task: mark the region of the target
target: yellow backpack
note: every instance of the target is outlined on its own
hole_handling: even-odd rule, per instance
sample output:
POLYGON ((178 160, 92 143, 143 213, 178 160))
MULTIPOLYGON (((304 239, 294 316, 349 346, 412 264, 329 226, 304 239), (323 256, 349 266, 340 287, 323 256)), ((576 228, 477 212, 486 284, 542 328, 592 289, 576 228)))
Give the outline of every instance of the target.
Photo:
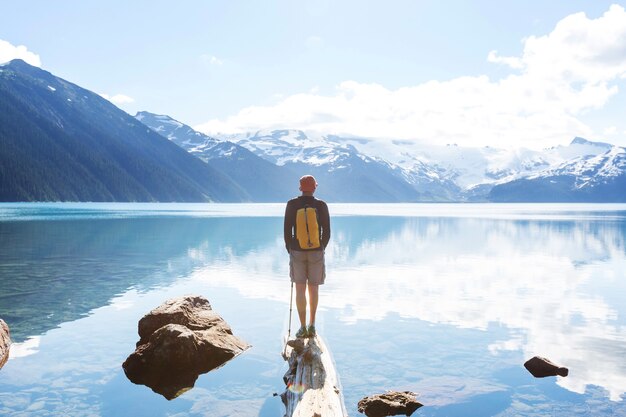
POLYGON ((306 206, 297 210, 296 215, 296 237, 302 249, 315 249, 320 247, 320 241, 318 221, 317 210, 308 206, 306 206))

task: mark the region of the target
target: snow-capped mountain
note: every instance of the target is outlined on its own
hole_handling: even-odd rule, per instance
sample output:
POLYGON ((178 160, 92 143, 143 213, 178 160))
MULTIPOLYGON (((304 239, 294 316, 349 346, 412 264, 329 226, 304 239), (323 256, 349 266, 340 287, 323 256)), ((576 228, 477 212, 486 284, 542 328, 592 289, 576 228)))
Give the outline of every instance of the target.
POLYGON ((587 155, 576 157, 558 165, 509 182, 495 185, 489 193, 490 201, 546 201, 589 202, 626 202, 626 149, 605 144, 598 144, 608 146, 608 150, 598 155, 587 155))
POLYGON ((322 137, 310 136, 299 130, 275 130, 273 131, 259 131, 255 133, 221 136, 221 140, 229 140, 248 149, 257 155, 279 166, 291 163, 303 163, 309 165, 319 165, 332 163, 351 151, 348 147, 335 146, 322 137))
POLYGON ((319 193, 330 201, 362 202, 461 201, 578 201, 591 198, 598 202, 597 192, 589 193, 586 188, 602 189, 612 197, 615 193, 606 189, 620 185, 611 178, 620 178, 626 169, 621 163, 623 156, 619 149, 607 143, 593 142, 577 137, 568 146, 558 146, 542 150, 519 149, 511 150, 490 147, 472 148, 448 144, 441 146, 409 141, 345 137, 293 130, 267 130, 242 134, 210 136, 204 135, 183 124, 168 117, 142 112, 136 117, 155 130, 215 167, 224 171, 252 195, 256 189, 255 201, 269 201, 278 196, 287 197, 297 193, 297 178, 306 172, 315 175, 320 184, 319 193), (255 172, 256 181, 246 183, 248 172, 255 172), (607 185, 597 188, 597 181, 607 185), (259 190, 272 190, 268 195, 259 190))
POLYGON ((259 202, 282 201, 294 195, 292 181, 297 181, 296 174, 290 172, 288 168, 275 165, 256 155, 247 149, 230 141, 219 140, 203 134, 180 122, 166 115, 159 115, 143 111, 136 114, 136 118, 154 131, 162 135, 205 162, 225 174, 238 184, 248 195, 251 200, 259 202))
POLYGON ((521 148, 512 150, 489 147, 462 147, 455 144, 435 145, 410 141, 390 140, 383 141, 357 138, 334 138, 335 141, 351 144, 364 154, 375 155, 408 172, 422 171, 427 166, 440 180, 452 180, 462 191, 468 191, 480 186, 511 181, 547 168, 555 166, 577 157, 600 154, 612 147, 608 144, 588 141, 582 138, 576 138, 567 146, 559 146, 539 151, 521 148))
POLYGON ((590 152, 581 156, 575 155, 572 159, 558 165, 527 176, 526 179, 533 179, 558 176, 564 176, 568 175, 575 178, 575 188, 580 189, 588 187, 593 187, 600 183, 606 183, 623 174, 626 167, 625 152, 624 148, 603 144, 596 144, 577 137, 572 143, 574 145, 582 144, 586 146, 591 146, 590 152), (595 155, 595 151, 599 148, 606 151, 595 155))
POLYGON ((155 131, 201 159, 207 160, 207 155, 203 155, 205 151, 211 148, 221 141, 197 131, 190 127, 166 115, 159 115, 143 111, 136 114, 135 118, 155 131))
POLYGON ((237 143, 269 161, 283 166, 310 167, 312 172, 333 173, 331 180, 343 170, 352 169, 359 165, 358 160, 367 164, 367 169, 385 173, 410 186, 414 191, 392 197, 401 201, 489 201, 492 187, 523 179, 578 159, 598 156, 614 148, 610 144, 590 141, 577 137, 568 146, 558 146, 543 150, 519 149, 509 150, 490 147, 472 148, 450 144, 439 146, 409 141, 372 139, 313 134, 295 130, 276 130, 220 137, 237 143))
POLYGON ((458 198, 459 190, 455 183, 445 178, 445 174, 439 167, 431 167, 418 160, 410 170, 374 154, 369 155, 357 149, 358 140, 347 140, 337 136, 308 133, 298 130, 276 130, 237 135, 222 136, 221 139, 235 142, 267 160, 280 166, 290 167, 293 171, 313 173, 323 187, 325 195, 336 201, 450 201, 458 198))

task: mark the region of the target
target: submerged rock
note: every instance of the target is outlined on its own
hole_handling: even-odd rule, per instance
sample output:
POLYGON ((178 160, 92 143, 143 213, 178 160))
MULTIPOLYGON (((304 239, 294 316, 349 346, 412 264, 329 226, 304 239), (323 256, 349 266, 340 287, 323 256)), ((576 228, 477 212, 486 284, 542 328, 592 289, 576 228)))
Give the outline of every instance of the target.
POLYGON ((0 368, 2 368, 7 361, 9 356, 9 351, 11 343, 9 327, 1 318, 0 321, 0 368))
POLYGON ((365 414, 368 417, 381 417, 399 415, 403 415, 410 416, 416 410, 423 405, 416 400, 416 394, 409 391, 400 392, 388 391, 387 393, 365 397, 358 402, 358 411, 365 414))
POLYGON ((231 329, 225 321, 211 309, 209 301, 200 296, 186 296, 167 301, 143 317, 139 322, 139 333, 140 339, 135 350, 122 365, 127 376, 133 383, 146 385, 169 400, 173 399, 193 387, 198 376, 221 366, 228 361, 250 347, 247 343, 233 335, 231 329))
POLYGON ((568 369, 564 367, 560 367, 556 365, 549 360, 543 357, 535 356, 524 363, 525 368, 536 378, 540 378, 559 375, 559 376, 566 377, 569 373, 568 369))

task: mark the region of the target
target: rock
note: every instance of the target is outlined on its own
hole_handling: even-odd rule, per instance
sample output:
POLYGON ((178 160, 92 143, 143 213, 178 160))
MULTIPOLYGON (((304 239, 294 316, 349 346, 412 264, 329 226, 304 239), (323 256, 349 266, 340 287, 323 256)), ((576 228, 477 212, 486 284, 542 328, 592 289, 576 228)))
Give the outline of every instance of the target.
POLYGON ((222 332, 232 335, 232 331, 226 322, 216 313, 212 309, 209 302, 206 298, 199 296, 186 296, 165 301, 165 302, 144 316, 139 322, 138 329, 140 340, 137 345, 144 344, 149 337, 158 329, 167 324, 180 324, 192 330, 204 330, 212 328, 218 329, 222 332))
POLYGON ((9 351, 11 343, 9 327, 1 318, 0 321, 0 368, 2 368, 7 361, 9 356, 9 351))
POLYGON ((559 375, 559 376, 566 377, 569 372, 567 368, 557 366, 549 360, 543 357, 535 356, 524 363, 525 368, 536 378, 540 378, 559 375))
POLYGON ((398 415, 403 415, 410 416, 416 410, 423 405, 416 400, 416 394, 409 391, 400 392, 388 391, 387 393, 365 397, 358 402, 358 411, 365 414, 368 417, 378 417, 398 415))
POLYGON ((166 301, 139 320, 139 333, 140 339, 135 350, 122 365, 127 376, 133 383, 146 385, 169 400, 175 398, 193 387, 198 376, 219 367, 250 347, 247 343, 236 337, 226 322, 212 310, 209 301, 199 296, 187 296, 166 301))

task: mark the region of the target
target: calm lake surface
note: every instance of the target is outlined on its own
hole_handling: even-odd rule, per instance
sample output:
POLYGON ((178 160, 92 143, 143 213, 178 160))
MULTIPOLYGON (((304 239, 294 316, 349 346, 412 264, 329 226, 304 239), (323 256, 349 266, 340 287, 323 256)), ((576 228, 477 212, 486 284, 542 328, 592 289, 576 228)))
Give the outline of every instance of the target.
MULTIPOLYGON (((327 281, 321 289, 317 328, 333 354, 349 414, 357 416, 356 403, 364 396, 391 389, 416 391, 423 406, 413 416, 626 416, 626 205, 411 205, 359 204, 330 206, 333 232, 327 252, 327 281), (534 379, 522 364, 536 354, 569 368, 570 376, 534 379)), ((282 239, 283 204, 228 205, 202 204, 0 204, 0 316, 9 324, 14 342, 9 361, 0 371, 0 416, 283 416, 284 408, 274 393, 282 392, 286 366, 281 357, 289 316, 288 258, 282 239), (138 342, 137 322, 145 313, 169 298, 187 294, 203 294, 239 336, 254 347, 217 370, 200 376, 194 389, 171 401, 127 380, 120 366, 138 342)))

